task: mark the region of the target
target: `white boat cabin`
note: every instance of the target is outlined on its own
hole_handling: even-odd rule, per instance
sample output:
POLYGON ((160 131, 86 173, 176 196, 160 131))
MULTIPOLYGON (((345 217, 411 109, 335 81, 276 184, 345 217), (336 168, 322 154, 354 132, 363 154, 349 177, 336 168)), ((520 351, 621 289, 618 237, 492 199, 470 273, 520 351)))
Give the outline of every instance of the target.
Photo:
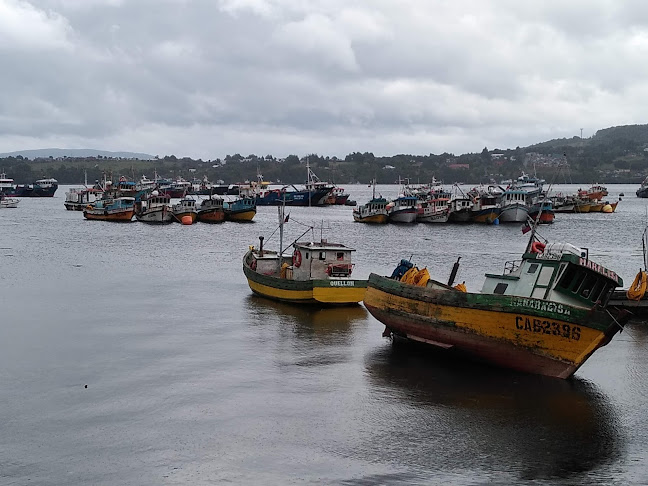
POLYGON ((259 273, 299 281, 347 278, 351 276, 353 268, 351 257, 355 250, 342 244, 330 243, 324 240, 320 242, 297 242, 293 244, 294 248, 292 256, 284 254, 280 264, 277 252, 261 249, 253 249, 252 254, 253 259, 250 263, 252 269, 259 273))
POLYGON ((614 288, 623 285, 622 279, 614 272, 589 260, 588 251, 566 243, 553 243, 545 246, 538 241, 532 245, 529 253, 525 253, 521 262, 506 262, 504 275, 487 274, 482 290, 482 294, 491 294, 508 295, 543 300, 555 303, 590 308, 599 305, 605 306, 614 288))
POLYGON ((292 277, 294 280, 327 279, 330 277, 350 277, 351 275, 353 266, 351 260, 351 256, 354 249, 348 247, 342 244, 330 243, 324 240, 320 242, 300 242, 294 243, 294 248, 292 270, 292 277))

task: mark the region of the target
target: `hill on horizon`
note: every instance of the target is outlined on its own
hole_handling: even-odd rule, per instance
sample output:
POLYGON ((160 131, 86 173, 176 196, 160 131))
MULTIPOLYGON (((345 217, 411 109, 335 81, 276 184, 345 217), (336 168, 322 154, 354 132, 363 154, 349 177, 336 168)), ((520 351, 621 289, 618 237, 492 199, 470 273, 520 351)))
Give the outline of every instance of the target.
POLYGON ((51 157, 55 158, 70 157, 92 157, 96 156, 131 159, 150 160, 154 159, 153 155, 143 153, 127 152, 115 152, 103 150, 91 149, 71 149, 49 148, 41 149, 23 150, 5 153, 0 153, 0 157, 14 157, 19 155, 28 159, 45 158, 51 157))

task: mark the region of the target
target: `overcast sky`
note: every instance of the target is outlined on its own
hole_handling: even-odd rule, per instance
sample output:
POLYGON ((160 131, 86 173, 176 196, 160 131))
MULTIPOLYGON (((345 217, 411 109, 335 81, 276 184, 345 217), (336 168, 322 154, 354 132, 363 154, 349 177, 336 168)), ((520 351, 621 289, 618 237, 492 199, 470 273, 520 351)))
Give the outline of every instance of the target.
POLYGON ((556 138, 593 135, 599 128, 647 122, 648 78, 648 2, 609 0, 531 1, 389 0, 0 0, 0 152, 40 148, 91 148, 212 159, 233 153, 282 156, 314 153, 342 157, 354 150, 378 155, 480 152, 484 147, 506 149, 556 138))

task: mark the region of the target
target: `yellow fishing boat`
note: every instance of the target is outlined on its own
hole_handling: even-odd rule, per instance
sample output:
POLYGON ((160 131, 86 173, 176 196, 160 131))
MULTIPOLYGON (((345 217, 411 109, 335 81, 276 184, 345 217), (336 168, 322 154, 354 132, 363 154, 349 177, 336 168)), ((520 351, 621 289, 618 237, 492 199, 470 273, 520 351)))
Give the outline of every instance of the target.
POLYGON ((243 270, 251 290, 261 296, 280 301, 303 304, 340 305, 356 304, 363 300, 368 281, 350 278, 354 267, 350 257, 355 250, 344 245, 322 240, 318 242, 303 242, 295 241, 291 246, 295 249, 291 254, 285 255, 283 243, 284 206, 279 206, 280 251, 266 250, 263 246, 264 237, 260 237, 259 248, 251 247, 243 258, 243 270))

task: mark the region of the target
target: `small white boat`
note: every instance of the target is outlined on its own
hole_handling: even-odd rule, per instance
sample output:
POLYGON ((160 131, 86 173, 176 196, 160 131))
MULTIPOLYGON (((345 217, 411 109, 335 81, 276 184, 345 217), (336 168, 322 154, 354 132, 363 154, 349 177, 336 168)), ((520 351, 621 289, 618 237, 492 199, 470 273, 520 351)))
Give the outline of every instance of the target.
POLYGON ((4 195, 0 195, 0 208, 16 208, 19 202, 19 199, 5 196, 4 195))

